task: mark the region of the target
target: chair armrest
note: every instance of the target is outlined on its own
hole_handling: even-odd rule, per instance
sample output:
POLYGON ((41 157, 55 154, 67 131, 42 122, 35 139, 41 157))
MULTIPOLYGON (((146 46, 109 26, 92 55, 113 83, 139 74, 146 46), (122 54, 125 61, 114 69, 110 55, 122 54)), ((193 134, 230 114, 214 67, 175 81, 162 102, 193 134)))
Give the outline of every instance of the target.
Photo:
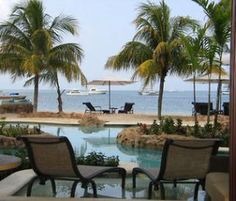
POLYGON ((229 157, 227 156, 212 156, 210 160, 210 163, 209 172, 229 172, 229 157))
POLYGON ((94 108, 98 108, 102 109, 101 106, 94 106, 94 108))
POLYGON ((120 109, 124 109, 124 106, 121 106, 120 109))

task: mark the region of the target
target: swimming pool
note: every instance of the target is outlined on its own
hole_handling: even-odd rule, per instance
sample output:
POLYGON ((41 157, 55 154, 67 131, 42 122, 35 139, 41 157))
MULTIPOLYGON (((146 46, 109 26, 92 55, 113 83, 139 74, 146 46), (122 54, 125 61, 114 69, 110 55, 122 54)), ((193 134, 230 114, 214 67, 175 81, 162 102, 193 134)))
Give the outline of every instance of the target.
POLYGON ((116 143, 116 135, 125 127, 108 127, 96 128, 69 126, 47 125, 41 125, 41 130, 56 136, 66 136, 70 141, 75 151, 76 155, 80 156, 85 155, 93 151, 101 152, 107 156, 119 156, 120 161, 137 163, 141 167, 149 167, 151 168, 160 166, 161 154, 161 150, 147 149, 138 149, 120 145, 116 143))
MULTIPOLYGON (((115 127, 91 128, 71 126, 45 125, 41 124, 41 130, 56 136, 66 136, 70 141, 75 151, 76 155, 85 155, 93 151, 104 153, 107 156, 119 156, 120 161, 131 162, 135 162, 138 166, 145 167, 160 167, 161 151, 152 149, 138 149, 122 146, 116 143, 116 135, 125 127, 115 127)), ((131 199, 135 198, 140 199, 146 199, 148 195, 148 189, 149 179, 142 175, 137 176, 137 189, 132 189, 132 179, 129 175, 126 179, 126 187, 123 193, 120 184, 120 179, 114 178, 96 178, 94 179, 97 185, 98 195, 99 198, 108 198, 106 197, 131 199)), ((194 185, 185 185, 179 184, 177 188, 173 188, 173 184, 166 184, 166 198, 171 199, 192 200, 194 185)), ((32 190, 32 195, 35 196, 52 197, 50 182, 47 182, 45 186, 40 185, 36 182, 32 190)), ((56 181, 57 191, 56 197, 69 197, 72 182, 64 181, 56 181)), ((76 189, 76 197, 92 197, 92 191, 90 187, 88 190, 88 195, 84 190, 79 183, 76 189)), ((25 196, 26 192, 26 186, 19 191, 14 195, 21 196, 25 196)), ((159 191, 153 191, 153 199, 160 199, 159 191)), ((199 200, 203 200, 204 192, 200 191, 199 194, 199 200)))

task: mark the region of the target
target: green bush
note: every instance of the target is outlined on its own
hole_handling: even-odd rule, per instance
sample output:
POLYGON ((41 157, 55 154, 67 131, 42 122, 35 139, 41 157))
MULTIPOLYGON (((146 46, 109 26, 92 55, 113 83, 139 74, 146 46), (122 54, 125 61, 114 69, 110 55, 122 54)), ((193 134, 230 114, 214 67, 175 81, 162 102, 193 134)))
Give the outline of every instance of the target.
POLYGON ((161 126, 156 123, 156 120, 154 120, 152 125, 151 126, 149 130, 150 130, 149 133, 152 134, 159 134, 161 130, 160 127, 161 126))
POLYGON ((78 165, 87 165, 104 166, 108 166, 117 167, 119 164, 119 157, 117 156, 112 156, 108 157, 106 156, 100 152, 92 152, 85 156, 80 156, 76 158, 76 161, 78 165))
POLYGON ((37 127, 35 126, 31 129, 30 130, 29 125, 22 125, 18 123, 19 124, 15 124, 7 123, 5 120, 5 118, 1 118, 0 121, 0 135, 6 136, 9 137, 17 137, 21 135, 34 134, 40 134, 41 132, 40 127, 37 127))
POLYGON ((168 117, 163 119, 162 119, 160 124, 162 132, 166 133, 167 134, 172 134, 176 133, 176 128, 174 120, 170 117, 168 117))
POLYGON ((193 136, 197 138, 217 138, 221 140, 222 140, 222 146, 228 146, 229 144, 229 128, 226 126, 224 126, 219 123, 218 123, 215 128, 212 124, 205 124, 204 126, 200 126, 198 123, 193 126, 183 126, 182 121, 182 120, 177 118, 175 122, 171 117, 166 117, 168 118, 163 118, 158 125, 155 119, 150 127, 145 124, 139 123, 138 125, 141 131, 142 132, 147 135, 157 135, 162 133, 171 134, 175 134, 187 136, 193 136))

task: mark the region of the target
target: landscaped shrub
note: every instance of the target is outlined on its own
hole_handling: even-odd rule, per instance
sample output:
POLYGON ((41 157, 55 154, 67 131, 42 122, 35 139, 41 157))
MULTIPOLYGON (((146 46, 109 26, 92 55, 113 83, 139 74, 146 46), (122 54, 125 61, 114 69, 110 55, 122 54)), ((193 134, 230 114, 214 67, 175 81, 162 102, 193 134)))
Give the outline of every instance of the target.
POLYGON ((176 128, 174 120, 170 117, 169 117, 162 119, 160 123, 160 125, 162 132, 166 133, 167 134, 172 134, 176 132, 176 128))
POLYGON ((89 115, 84 115, 80 121, 79 122, 81 126, 87 126, 100 127, 104 125, 104 121, 103 121, 99 119, 95 116, 89 115))
POLYGON ((145 124, 139 123, 138 125, 140 129, 141 132, 146 135, 158 135, 162 133, 169 134, 175 134, 187 136, 192 136, 198 138, 217 138, 221 140, 222 140, 222 146, 228 146, 229 144, 229 129, 228 125, 225 125, 218 123, 216 127, 215 127, 211 124, 206 124, 203 126, 198 125, 200 124, 196 124, 193 126, 183 126, 182 121, 181 119, 177 119, 175 122, 171 117, 168 117, 161 120, 160 124, 157 124, 156 119, 150 127, 145 124))
POLYGON ((1 119, 0 122, 0 135, 2 135, 8 137, 16 137, 21 135, 36 134, 40 134, 41 132, 41 130, 37 127, 29 128, 29 125, 14 124, 10 124, 5 121, 5 119, 1 119))
POLYGON ((80 156, 76 158, 77 164, 80 165, 87 165, 104 166, 110 166, 115 167, 119 165, 119 157, 117 156, 109 156, 111 157, 106 156, 100 152, 92 152, 85 156, 80 156))

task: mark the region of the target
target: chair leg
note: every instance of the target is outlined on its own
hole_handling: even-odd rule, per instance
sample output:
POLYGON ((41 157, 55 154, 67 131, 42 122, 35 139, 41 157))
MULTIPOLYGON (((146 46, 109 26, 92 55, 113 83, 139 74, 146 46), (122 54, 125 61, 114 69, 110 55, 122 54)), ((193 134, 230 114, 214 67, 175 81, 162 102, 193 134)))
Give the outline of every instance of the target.
POLYGON ((52 188, 53 196, 56 196, 56 187, 55 180, 54 179, 50 179, 51 184, 52 188))
POLYGON ((122 193, 121 191, 122 195, 122 199, 125 199, 125 189, 122 189, 122 193))
POLYGON ((152 180, 149 184, 148 193, 148 199, 151 199, 152 197, 152 188, 153 184, 152 180))
POLYGON ((120 173, 122 178, 122 182, 121 185, 122 189, 125 189, 125 183, 126 175, 126 171, 121 170, 120 173))
POLYGON ((97 192, 96 185, 94 181, 91 181, 93 191, 93 195, 96 199, 97 197, 97 192))
POLYGON ((205 179, 202 179, 199 181, 201 186, 202 186, 202 190, 205 190, 205 182, 206 184, 205 179))
POLYGON ((173 187, 176 188, 177 187, 177 183, 175 179, 173 182, 173 187))
POLYGON ((165 190, 164 185, 161 181, 160 184, 160 190, 161 200, 165 200, 165 190))
POLYGON ((132 178, 133 188, 136 188, 136 177, 137 173, 135 172, 132 173, 132 178))
POLYGON ((80 181, 74 181, 72 185, 71 192, 70 198, 71 197, 75 197, 75 192, 77 185, 79 182, 80 181))
POLYGON ((198 197, 199 183, 198 181, 195 186, 194 193, 194 201, 196 201, 198 197))
POLYGON ((159 185, 160 184, 156 183, 154 185, 154 190, 157 190, 155 191, 159 190, 159 185))
POLYGON ((36 179, 37 180, 38 179, 37 175, 36 177, 32 178, 28 185, 27 192, 26 196, 29 197, 31 196, 32 187, 36 179))

